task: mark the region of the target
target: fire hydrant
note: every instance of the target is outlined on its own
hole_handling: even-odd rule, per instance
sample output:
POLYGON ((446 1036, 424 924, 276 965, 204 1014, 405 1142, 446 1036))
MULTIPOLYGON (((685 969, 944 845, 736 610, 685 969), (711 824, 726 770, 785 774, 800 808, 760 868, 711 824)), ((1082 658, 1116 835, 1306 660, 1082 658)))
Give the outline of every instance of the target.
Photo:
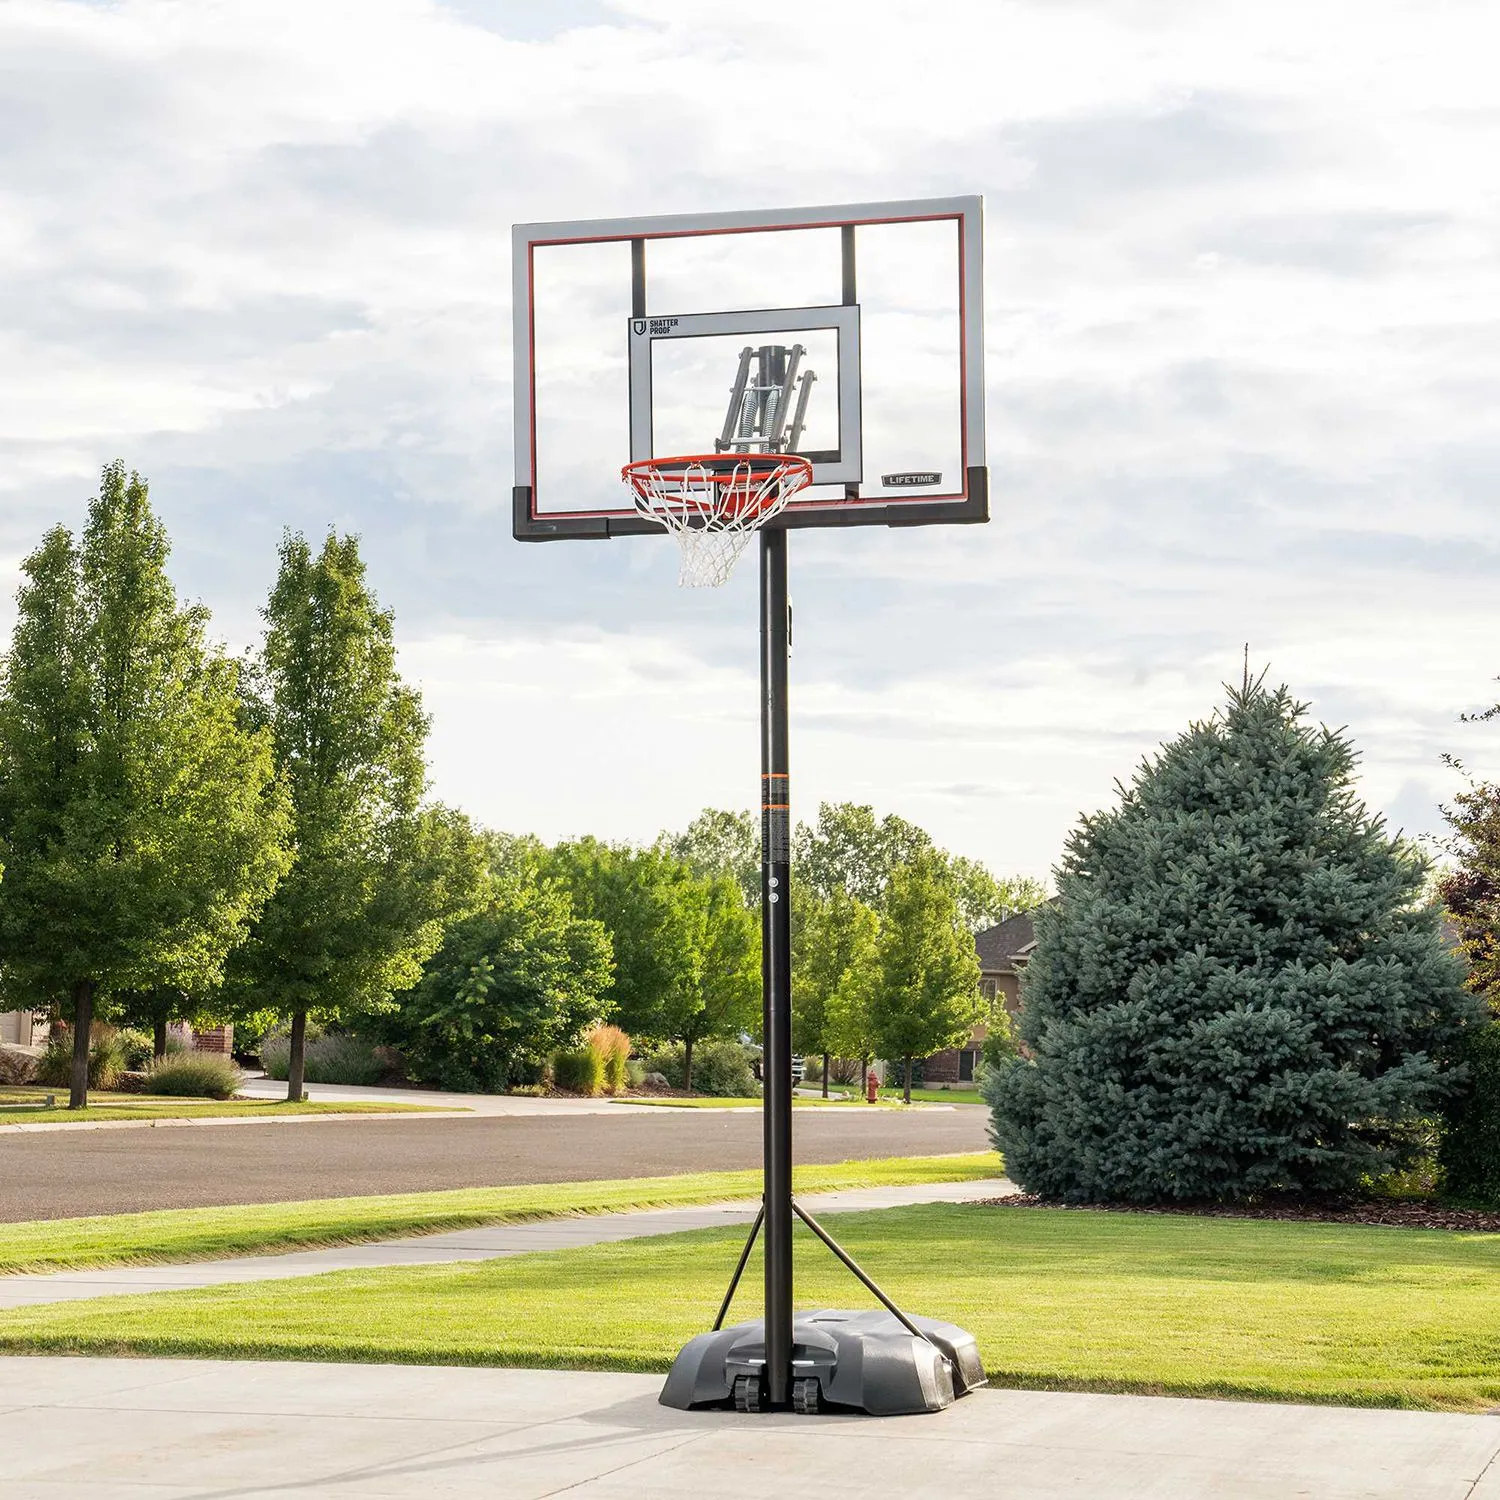
POLYGON ((873 1104, 878 1101, 879 1080, 875 1069, 870 1069, 867 1074, 866 1083, 866 1094, 867 1102, 873 1104))

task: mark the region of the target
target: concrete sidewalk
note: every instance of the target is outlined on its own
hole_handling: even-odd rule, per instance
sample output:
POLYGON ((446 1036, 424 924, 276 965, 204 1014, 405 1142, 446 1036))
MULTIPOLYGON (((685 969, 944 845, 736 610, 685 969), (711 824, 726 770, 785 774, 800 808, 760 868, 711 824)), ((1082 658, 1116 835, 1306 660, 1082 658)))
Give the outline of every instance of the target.
MULTIPOLYGON (((424 1089, 309 1083, 304 1088, 310 1100, 321 1103, 383 1103, 419 1105, 432 1110, 447 1110, 485 1117, 571 1116, 597 1114, 649 1113, 658 1107, 633 1104, 603 1096, 595 1098, 540 1097, 457 1093, 424 1089)), ((273 1080, 263 1074, 248 1075, 238 1092, 255 1099, 284 1100, 287 1092, 286 1082, 273 1080)))
POLYGON ((4 1413, 0 1491, 13 1500, 470 1500, 529 1500, 566 1493, 577 1500, 762 1500, 767 1494, 874 1493, 951 1500, 954 1495, 1030 1500, 1500 1500, 1500 1420, 1495 1417, 1131 1397, 982 1390, 937 1415, 889 1419, 675 1412, 656 1404, 661 1377, 439 1367, 0 1357, 0 1413, 4 1413))
MULTIPOLYGON (((156 1266, 0 1276, 0 1309, 64 1301, 307 1276, 342 1270, 483 1260, 732 1224, 750 1223, 757 1208, 752 1199, 696 1207, 550 1218, 529 1223, 477 1228, 318 1250, 156 1266)), ((1007 1179, 995 1178, 968 1182, 859 1189, 808 1195, 798 1198, 814 1216, 937 1202, 962 1202, 993 1197, 1016 1189, 1007 1179)))

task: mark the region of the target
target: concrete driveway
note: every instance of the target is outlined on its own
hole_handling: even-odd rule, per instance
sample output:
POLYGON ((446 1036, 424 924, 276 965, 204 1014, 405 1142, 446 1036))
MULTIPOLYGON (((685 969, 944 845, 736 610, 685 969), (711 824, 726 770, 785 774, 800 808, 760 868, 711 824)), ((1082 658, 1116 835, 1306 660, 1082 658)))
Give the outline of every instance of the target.
POLYGON ((0 1489, 9 1500, 463 1500, 528 1500, 565 1493, 580 1500, 761 1500, 775 1494, 877 1494, 940 1500, 961 1496, 1051 1500, 1500 1500, 1500 1421, 1497 1417, 982 1389, 939 1414, 906 1418, 680 1413, 656 1405, 661 1377, 489 1369, 233 1362, 13 1357, 0 1359, 0 1489))

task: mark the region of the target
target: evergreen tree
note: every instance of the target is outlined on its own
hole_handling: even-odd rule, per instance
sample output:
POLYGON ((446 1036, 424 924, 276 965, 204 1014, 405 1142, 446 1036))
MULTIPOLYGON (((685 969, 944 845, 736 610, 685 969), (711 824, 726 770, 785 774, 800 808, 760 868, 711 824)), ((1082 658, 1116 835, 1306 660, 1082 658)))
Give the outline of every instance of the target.
POLYGON ((1221 714, 1196 725, 1141 768, 1116 809, 1085 817, 1068 841, 1056 901, 1036 914, 1037 946, 1025 975, 1021 1033, 1031 1056, 987 1072, 984 1088, 1008 1171, 1030 1190, 1078 1201, 1232 1198, 1272 1190, 1345 1190, 1402 1162, 1417 1123, 1445 1095, 1445 1069, 1474 1010, 1438 940, 1438 912, 1421 901, 1425 861, 1360 805, 1353 788, 1355 753, 1343 734, 1311 727, 1287 690, 1247 682, 1221 714))
POLYGON ((145 482, 116 463, 105 470, 78 547, 64 527, 54 528, 24 564, 15 632, 0 688, 0 835, 7 875, 0 889, 0 943, 8 992, 23 1004, 60 1007, 75 1028, 71 1108, 86 1104, 88 1051, 95 1006, 127 992, 166 988, 198 992, 219 982, 226 959, 288 865, 286 798, 274 775, 269 734, 244 727, 237 666, 205 638, 207 611, 180 605, 166 571, 169 539, 151 509, 145 482))
POLYGON ((380 610, 367 584, 356 537, 330 534, 316 557, 302 535, 288 535, 281 546, 279 574, 266 607, 256 709, 273 736, 277 765, 290 791, 295 865, 276 891, 233 966, 236 993, 245 1009, 290 1018, 289 1100, 302 1094, 306 1024, 310 1011, 335 1020, 388 1005, 390 995, 415 985, 449 922, 473 909, 483 878, 483 846, 461 814, 423 801, 427 787, 425 744, 428 724, 417 695, 396 672, 392 613, 380 610))
POLYGON ((871 1034, 881 1056, 903 1061, 903 1098, 910 1104, 912 1060, 960 1043, 970 1034, 979 1016, 979 967, 971 934, 963 922, 954 890, 941 856, 930 850, 921 850, 909 861, 893 869, 889 880, 871 976, 868 1004, 871 1034))

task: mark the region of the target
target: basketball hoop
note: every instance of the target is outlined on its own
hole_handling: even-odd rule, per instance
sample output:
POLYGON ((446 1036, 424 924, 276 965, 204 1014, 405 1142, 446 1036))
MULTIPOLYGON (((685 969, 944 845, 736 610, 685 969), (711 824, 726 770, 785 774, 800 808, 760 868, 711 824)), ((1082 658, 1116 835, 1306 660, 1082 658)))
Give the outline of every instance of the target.
POLYGON ((811 461, 794 454, 721 453, 641 460, 623 466, 622 478, 632 491, 637 512, 677 537, 681 552, 679 583, 685 587, 719 586, 726 582, 752 534, 813 480, 811 461))

